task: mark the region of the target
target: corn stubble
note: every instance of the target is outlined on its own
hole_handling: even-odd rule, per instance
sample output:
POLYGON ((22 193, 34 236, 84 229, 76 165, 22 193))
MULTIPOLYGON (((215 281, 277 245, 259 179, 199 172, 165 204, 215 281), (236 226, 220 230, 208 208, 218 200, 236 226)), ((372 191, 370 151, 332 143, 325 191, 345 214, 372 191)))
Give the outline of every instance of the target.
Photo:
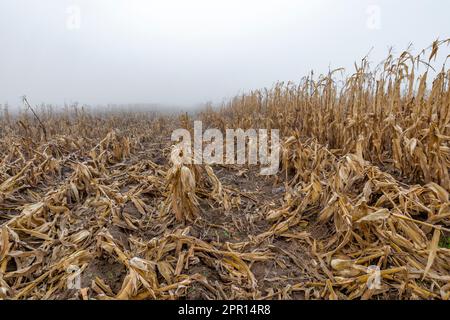
POLYGON ((278 128, 283 138, 280 173, 272 179, 252 175, 252 167, 192 165, 180 163, 174 155, 181 153, 167 141, 172 129, 193 123, 188 115, 176 116, 129 114, 93 114, 77 109, 63 113, 42 110, 40 118, 47 129, 45 136, 31 115, 23 113, 14 119, 5 109, 2 116, 0 178, 0 299, 174 299, 188 297, 211 299, 450 299, 450 249, 439 244, 450 235, 449 173, 450 155, 450 71, 444 66, 428 79, 433 70, 431 65, 438 52, 448 48, 450 40, 436 42, 417 57, 406 51, 396 57, 392 54, 373 71, 364 58, 353 75, 338 81, 339 69, 316 79, 311 74, 297 85, 280 83, 271 88, 236 97, 218 109, 207 108, 196 116, 211 128, 278 128), (91 267, 100 260, 124 269, 124 275, 111 279, 91 267), (68 269, 75 266, 83 276, 82 289, 67 289, 68 269), (377 287, 368 286, 370 266, 379 268, 381 280, 377 287), (253 191, 232 181, 262 181, 253 191), (272 197, 265 191, 273 185, 282 185, 282 193, 272 197), (219 232, 232 235, 231 239, 219 237, 219 232), (210 237, 209 230, 214 230, 216 236, 210 237))

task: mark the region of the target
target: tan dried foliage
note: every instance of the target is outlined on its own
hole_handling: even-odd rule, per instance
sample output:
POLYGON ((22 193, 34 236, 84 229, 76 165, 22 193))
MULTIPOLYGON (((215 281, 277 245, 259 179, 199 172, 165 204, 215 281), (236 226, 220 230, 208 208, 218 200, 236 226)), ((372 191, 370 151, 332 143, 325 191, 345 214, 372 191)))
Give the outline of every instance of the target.
POLYGON ((416 57, 407 51, 396 57, 392 54, 374 70, 364 58, 353 74, 338 81, 339 69, 314 79, 312 74, 298 83, 279 83, 270 89, 259 90, 236 97, 218 109, 209 107, 195 116, 207 126, 218 128, 278 128, 282 136, 281 170, 277 176, 270 178, 258 176, 252 166, 216 165, 196 165, 179 162, 175 156, 181 152, 169 142, 170 132, 177 127, 192 129, 192 120, 187 114, 172 116, 144 113, 96 113, 77 108, 63 112, 41 109, 39 118, 46 131, 27 111, 13 117, 4 107, 0 121, 0 299, 176 299, 180 298, 227 299, 450 299, 450 205, 449 201, 450 129, 450 72, 446 66, 434 72, 432 64, 437 55, 448 48, 450 40, 435 42, 416 57), (81 276, 81 289, 70 289, 67 284, 77 276, 81 276), (379 269, 380 283, 374 287, 367 284, 374 279, 374 267, 379 269))

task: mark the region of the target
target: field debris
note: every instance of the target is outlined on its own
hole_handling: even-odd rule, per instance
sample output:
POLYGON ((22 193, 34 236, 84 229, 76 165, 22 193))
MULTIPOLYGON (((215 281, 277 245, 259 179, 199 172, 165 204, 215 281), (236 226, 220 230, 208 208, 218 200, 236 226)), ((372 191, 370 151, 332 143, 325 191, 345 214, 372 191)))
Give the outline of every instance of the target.
POLYGON ((299 84, 279 83, 272 88, 238 96, 217 109, 208 108, 195 115, 169 116, 149 113, 97 114, 78 108, 62 113, 40 110, 38 122, 27 110, 14 118, 3 109, 0 121, 0 299, 373 299, 450 299, 450 177, 450 71, 445 66, 435 71, 431 65, 438 52, 448 50, 449 40, 437 41, 417 56, 406 51, 396 57, 392 54, 374 71, 364 58, 354 73, 340 82, 335 79, 340 70, 316 78, 306 77, 299 84), (173 155, 181 151, 169 140, 171 131, 181 127, 190 129, 194 119, 201 120, 208 128, 276 128, 280 130, 281 146, 280 171, 274 176, 260 176, 258 166, 183 164, 173 155))

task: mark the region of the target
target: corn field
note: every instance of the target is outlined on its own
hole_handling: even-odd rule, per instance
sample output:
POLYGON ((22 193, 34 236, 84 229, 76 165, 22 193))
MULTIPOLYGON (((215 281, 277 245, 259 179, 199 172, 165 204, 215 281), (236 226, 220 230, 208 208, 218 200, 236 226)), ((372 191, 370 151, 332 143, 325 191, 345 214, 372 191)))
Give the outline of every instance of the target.
POLYGON ((356 299, 450 299, 450 71, 446 65, 434 66, 436 56, 449 56, 449 40, 437 41, 416 55, 408 51, 396 55, 392 53, 375 68, 365 58, 355 65, 355 72, 348 76, 340 68, 317 77, 312 74, 295 83, 277 83, 273 87, 237 96, 219 106, 208 106, 196 113, 165 115, 157 113, 125 111, 95 113, 76 107, 61 111, 41 109, 35 113, 30 105, 18 115, 12 115, 3 107, 0 122, 0 299, 356 299), (169 137, 175 128, 192 129, 193 120, 201 120, 208 128, 256 128, 279 129, 282 141, 279 173, 274 176, 261 176, 256 165, 211 165, 179 163, 174 155, 180 152, 169 137), (373 270, 378 270, 380 280, 373 286, 367 284, 373 279, 373 270), (74 279, 80 279, 77 287, 70 286, 74 279))

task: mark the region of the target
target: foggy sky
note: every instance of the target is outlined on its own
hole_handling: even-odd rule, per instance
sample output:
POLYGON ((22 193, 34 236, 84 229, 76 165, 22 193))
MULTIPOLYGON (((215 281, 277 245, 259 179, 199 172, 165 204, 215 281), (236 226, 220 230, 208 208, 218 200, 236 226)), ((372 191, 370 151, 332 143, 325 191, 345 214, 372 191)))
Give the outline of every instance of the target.
POLYGON ((26 94, 33 103, 48 103, 60 105, 77 101, 84 104, 131 103, 160 103, 170 105, 188 106, 208 101, 219 102, 240 92, 270 86, 277 80, 298 80, 312 69, 318 74, 327 72, 329 68, 345 67, 351 71, 354 61, 363 57, 374 47, 370 56, 372 61, 378 62, 385 57, 389 46, 393 46, 398 54, 412 42, 417 50, 426 47, 437 38, 444 39, 450 37, 450 1, 401 0, 315 0, 303 1, 271 0, 167 0, 161 1, 137 0, 0 0, 0 104, 20 105, 20 96, 26 94))

